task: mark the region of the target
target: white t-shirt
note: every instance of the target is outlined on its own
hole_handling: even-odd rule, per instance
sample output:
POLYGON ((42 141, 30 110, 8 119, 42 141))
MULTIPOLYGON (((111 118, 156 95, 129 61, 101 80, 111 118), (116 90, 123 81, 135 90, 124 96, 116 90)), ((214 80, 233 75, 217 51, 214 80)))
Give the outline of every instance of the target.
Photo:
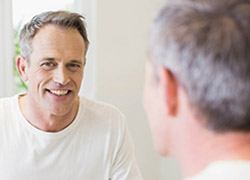
POLYGON ((31 125, 23 116, 19 108, 18 101, 18 96, 0 99, 0 179, 5 180, 111 180, 142 180, 135 159, 133 146, 130 139, 123 115, 115 108, 104 103, 94 102, 81 97, 79 111, 74 121, 66 128, 59 132, 53 133, 45 132, 38 129, 31 125))
POLYGON ((231 161, 221 161, 215 162, 209 165, 207 168, 197 175, 193 177, 187 178, 184 180, 250 180, 250 161, 233 160, 231 161))

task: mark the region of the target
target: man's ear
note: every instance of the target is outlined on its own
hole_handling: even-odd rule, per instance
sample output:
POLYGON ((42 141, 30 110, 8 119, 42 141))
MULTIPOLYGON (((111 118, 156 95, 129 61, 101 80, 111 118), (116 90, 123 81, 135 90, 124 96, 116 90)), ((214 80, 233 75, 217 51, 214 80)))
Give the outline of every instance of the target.
POLYGON ((167 111, 168 115, 172 116, 176 116, 176 115, 178 108, 178 85, 177 80, 174 75, 169 69, 162 67, 160 69, 160 81, 162 94, 165 99, 167 111))
POLYGON ((22 80, 25 82, 28 81, 28 77, 27 73, 28 69, 28 64, 27 60, 23 57, 21 56, 17 56, 16 61, 16 67, 22 80))

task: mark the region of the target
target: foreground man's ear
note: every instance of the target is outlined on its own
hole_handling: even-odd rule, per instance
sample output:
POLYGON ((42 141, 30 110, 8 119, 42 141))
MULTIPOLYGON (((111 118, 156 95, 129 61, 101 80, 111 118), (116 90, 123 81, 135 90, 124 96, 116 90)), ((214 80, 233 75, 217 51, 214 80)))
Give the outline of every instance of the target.
POLYGON ((168 69, 164 67, 161 67, 160 70, 160 87, 163 94, 164 99, 166 103, 167 112, 169 116, 176 116, 176 115, 178 108, 178 84, 176 79, 173 73, 168 69))

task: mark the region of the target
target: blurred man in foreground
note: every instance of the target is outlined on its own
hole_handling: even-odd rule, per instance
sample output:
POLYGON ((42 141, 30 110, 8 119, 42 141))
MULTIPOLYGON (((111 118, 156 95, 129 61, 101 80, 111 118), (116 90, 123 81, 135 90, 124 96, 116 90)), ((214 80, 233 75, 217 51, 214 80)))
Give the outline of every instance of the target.
POLYGON ((201 0, 199 1, 180 1, 168 4, 159 13, 153 24, 152 29, 149 52, 150 59, 146 64, 146 77, 144 101, 155 143, 156 148, 162 156, 171 155, 176 157, 180 164, 185 179, 194 180, 250 180, 250 174, 250 0, 201 0))

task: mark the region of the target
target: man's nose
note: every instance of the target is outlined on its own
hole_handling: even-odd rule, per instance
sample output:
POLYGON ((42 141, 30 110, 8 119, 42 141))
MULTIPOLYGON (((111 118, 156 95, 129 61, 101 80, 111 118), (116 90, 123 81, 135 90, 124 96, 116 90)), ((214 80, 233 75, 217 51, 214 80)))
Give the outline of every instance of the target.
POLYGON ((54 82, 55 82, 61 85, 65 85, 70 81, 69 78, 68 73, 65 67, 61 66, 58 66, 57 70, 56 68, 54 74, 54 79, 53 77, 54 82))

